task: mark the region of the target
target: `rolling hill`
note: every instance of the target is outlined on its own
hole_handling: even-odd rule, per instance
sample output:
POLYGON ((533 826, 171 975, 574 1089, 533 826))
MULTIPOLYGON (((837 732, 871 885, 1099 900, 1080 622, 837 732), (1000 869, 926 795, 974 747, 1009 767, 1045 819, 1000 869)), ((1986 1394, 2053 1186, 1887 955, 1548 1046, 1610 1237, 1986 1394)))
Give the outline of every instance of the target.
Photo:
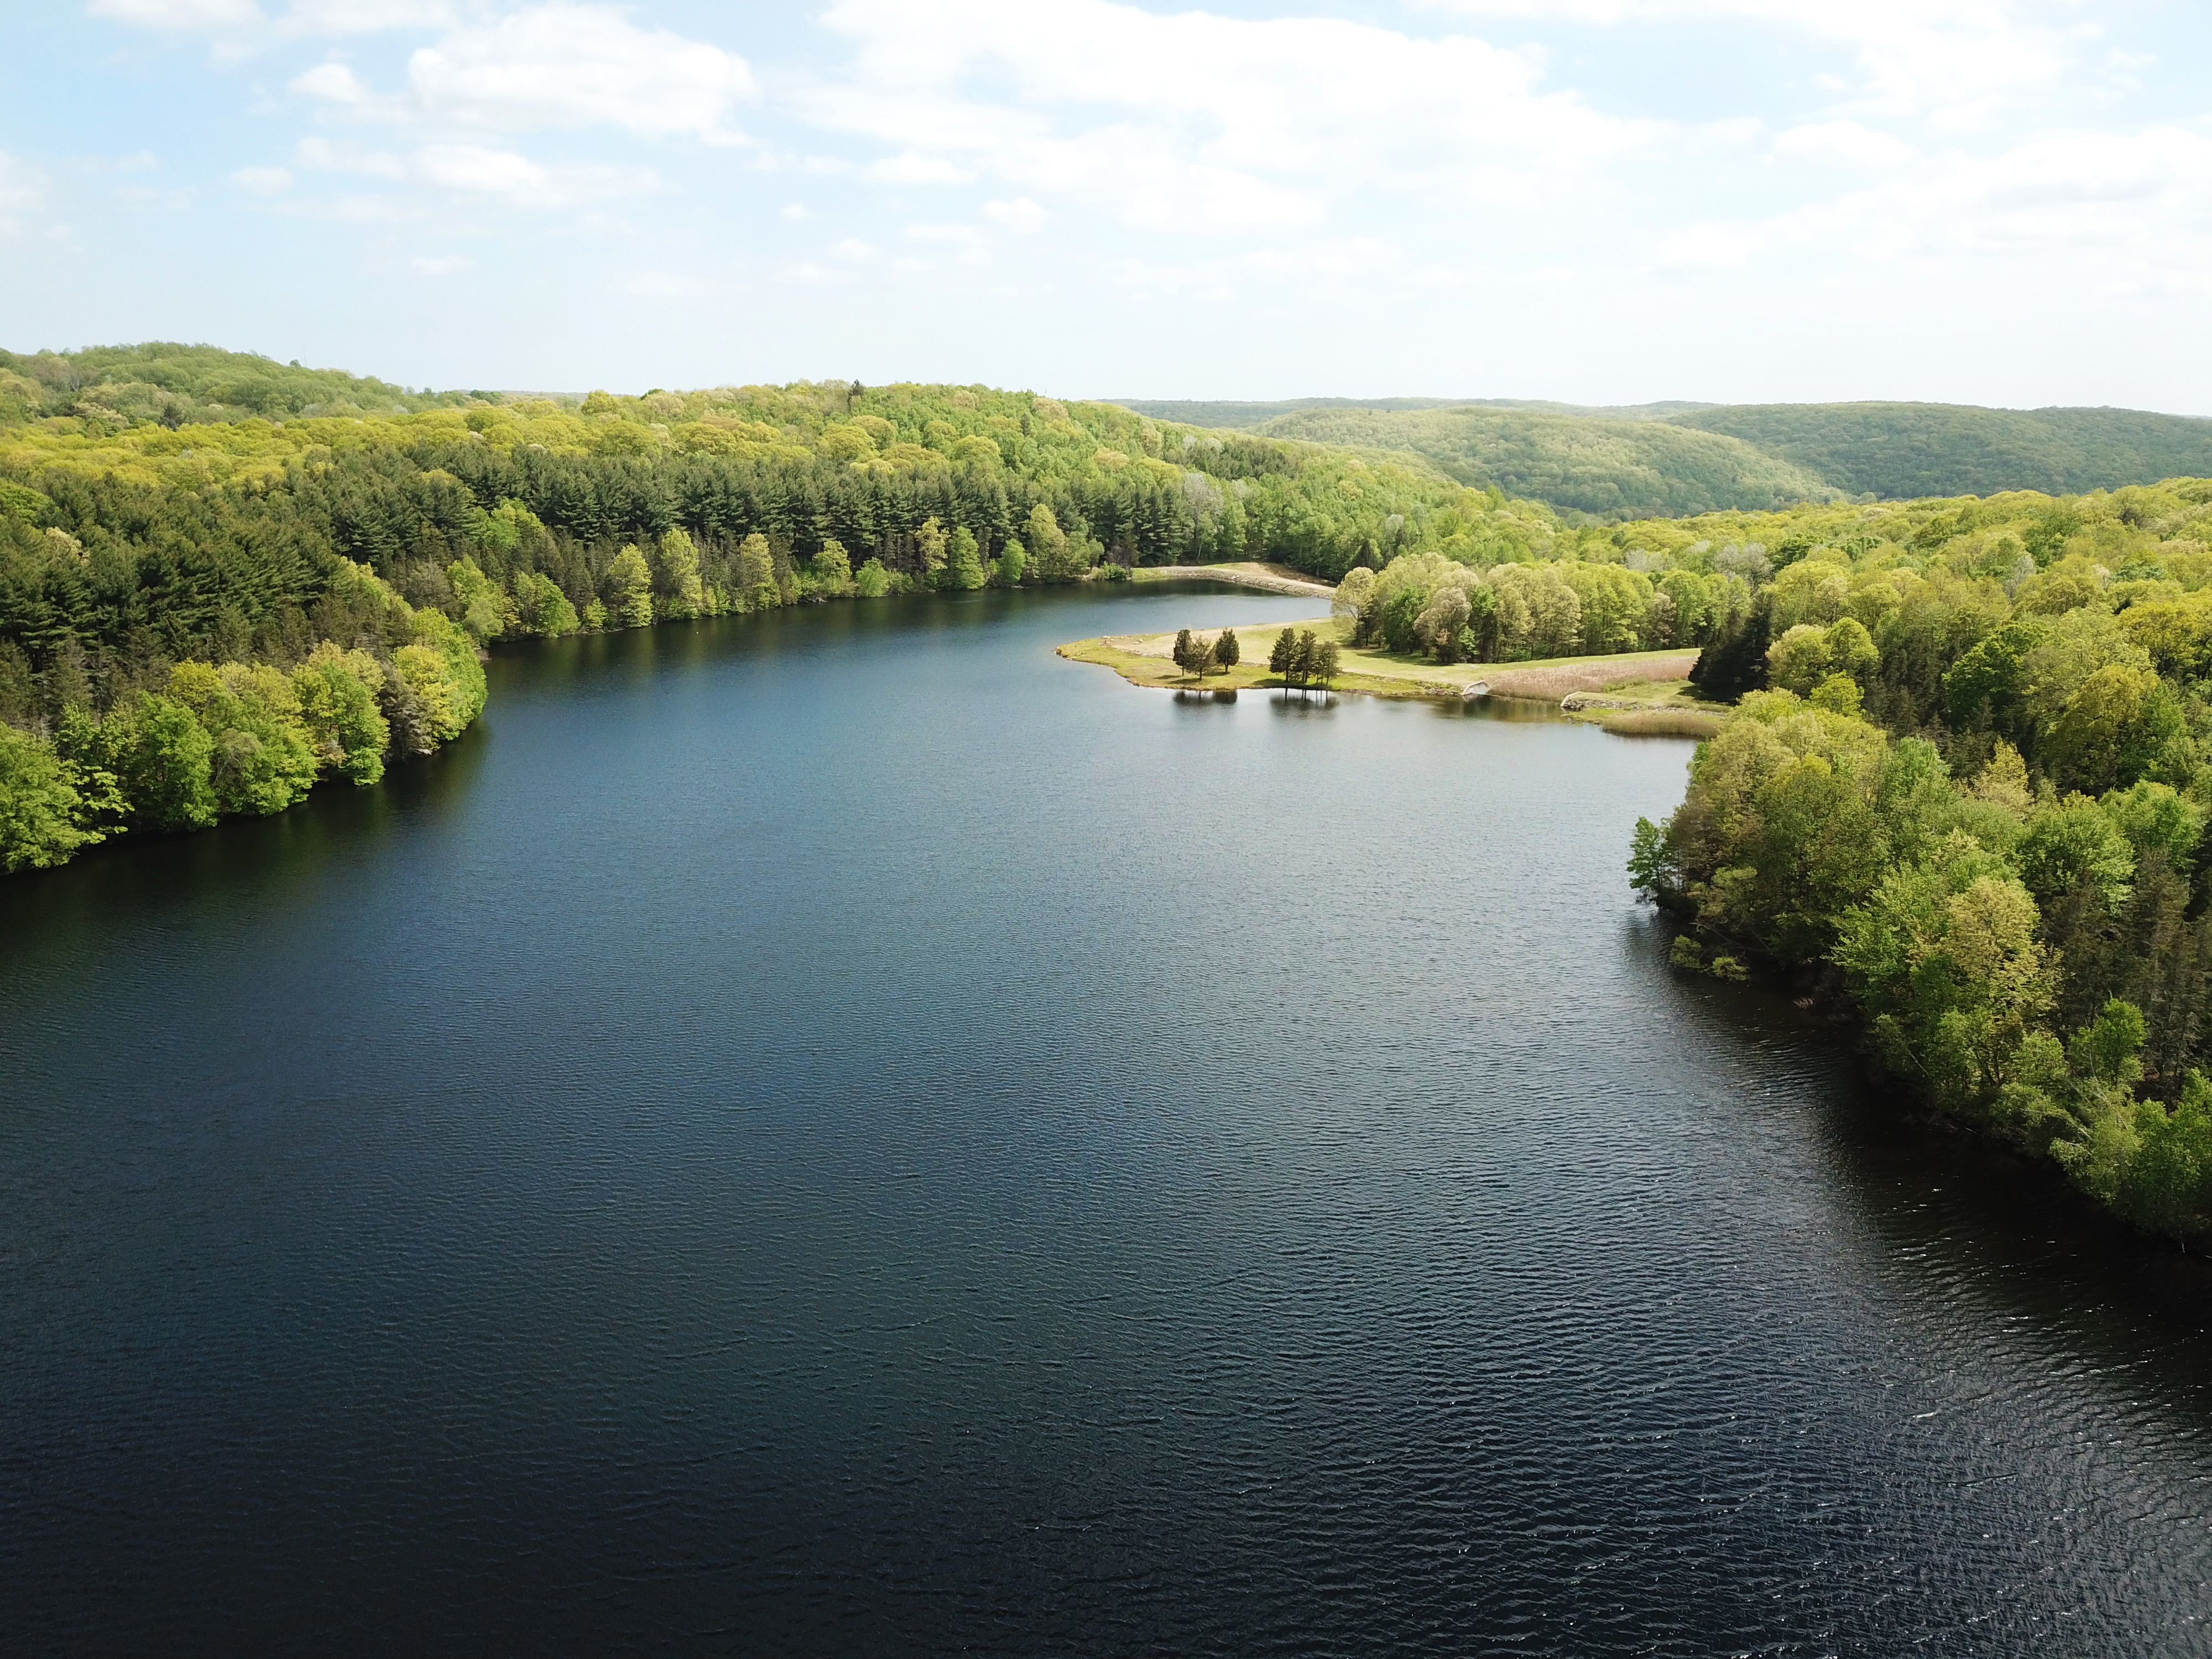
POLYGON ((63 352, 0 353, 0 422, 60 416, 88 416, 125 426, 149 419, 169 425, 248 418, 286 419, 301 416, 389 414, 468 402, 467 393, 431 394, 334 369, 316 369, 205 345, 149 343, 63 352))
POLYGON ((2212 420, 2107 408, 2019 410, 1911 403, 1716 406, 1674 415, 1668 425, 1731 436, 1794 464, 1850 495, 1869 494, 1885 499, 1995 494, 2021 489, 2061 494, 2154 483, 2170 477, 2212 475, 2212 420))
POLYGON ((1694 430, 1662 420, 1609 418, 1475 405, 1394 410, 1354 408, 1310 408, 1277 416, 1256 428, 1266 436, 1415 453, 1462 483, 1608 520, 1683 516, 1718 510, 1769 510, 1799 502, 1837 501, 1839 493, 1814 473, 1732 436, 1694 430))
POLYGON ((2024 410, 1905 402, 1743 405, 1671 402, 1606 408, 1517 399, 1309 398, 1270 402, 1127 400, 1121 405, 1148 416, 1419 457, 1461 482, 1546 503, 1559 511, 1609 520, 1856 498, 1898 500, 2034 490, 2061 495, 2151 483, 2172 477, 2212 475, 2212 420, 2115 408, 2053 408, 2024 410))
POLYGON ((1391 412, 1449 409, 1517 410, 1609 419, 1656 420, 1716 407, 1708 404, 1675 400, 1639 405, 1591 406, 1544 400, 1490 398, 1307 398, 1279 401, 1108 399, 1120 406, 1154 419, 1226 429, 1251 429, 1278 417, 1314 410, 1377 410, 1391 412))

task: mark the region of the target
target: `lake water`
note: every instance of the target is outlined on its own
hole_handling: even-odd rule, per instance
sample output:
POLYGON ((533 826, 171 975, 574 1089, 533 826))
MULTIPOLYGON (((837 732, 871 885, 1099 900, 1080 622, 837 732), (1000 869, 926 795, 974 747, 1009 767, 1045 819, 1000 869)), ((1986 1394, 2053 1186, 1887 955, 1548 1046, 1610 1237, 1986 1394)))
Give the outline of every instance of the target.
POLYGON ((2212 1650, 2212 1279, 1962 1140, 1922 1128, 1859 1079, 1847 1041, 1777 998, 1672 975, 1662 929, 1624 885, 1630 828, 1679 800, 1687 746, 1366 700, 1179 699, 1050 654, 1081 635, 1310 615, 1312 601, 1191 591, 1022 595, 836 607, 501 651, 483 725, 446 755, 271 820, 99 855, 0 889, 0 1643, 9 1653, 1719 1654, 2202 1653, 2212 1650))

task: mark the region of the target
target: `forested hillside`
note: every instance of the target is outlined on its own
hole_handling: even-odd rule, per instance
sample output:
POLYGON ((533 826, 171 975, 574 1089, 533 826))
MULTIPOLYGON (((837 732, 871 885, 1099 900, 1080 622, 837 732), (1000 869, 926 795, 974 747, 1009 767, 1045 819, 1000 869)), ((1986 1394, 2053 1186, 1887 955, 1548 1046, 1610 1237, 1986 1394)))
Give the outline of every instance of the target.
POLYGON ((1516 410, 1603 419, 1657 419, 1711 407, 1705 404, 1678 400, 1638 405, 1591 406, 1545 400, 1489 398, 1389 398, 1365 399, 1341 398, 1308 398, 1271 402, 1224 400, 1113 400, 1121 406, 1156 419, 1225 429, 1254 429, 1278 417, 1312 410, 1358 410, 1389 412, 1468 408, 1499 410, 1516 410))
MULTIPOLYGON (((1664 827, 1642 825, 1632 867, 1637 883, 1680 910, 1689 925, 1676 960, 1739 975, 1739 961, 1767 961, 1854 1002, 1883 1061, 1939 1108, 2058 1166, 2087 1193, 2148 1230, 2185 1237, 2212 1226, 2212 481, 2057 499, 2023 494, 1678 527, 1711 547, 1723 538, 1778 568, 1713 629, 1695 676, 1709 696, 1741 700, 1741 712, 1697 753, 1686 802, 1664 827)), ((1711 556, 1676 542, 1656 582, 1711 556)), ((1656 526, 1632 526, 1632 543, 1656 542, 1656 526)))
POLYGON ((554 400, 415 394, 415 412, 331 414, 327 399, 381 398, 380 383, 280 368, 262 359, 157 347, 12 359, 0 386, 14 400, 0 429, 0 864, 11 870, 62 862, 82 844, 124 832, 195 828, 228 812, 279 811, 325 776, 369 781, 387 762, 457 736, 482 704, 478 648, 498 637, 625 627, 829 599, 1073 580, 1146 564, 1261 557, 1329 577, 1418 546, 1472 560, 1529 556, 1562 533, 1549 511, 1459 486, 1418 463, 1156 423, 1118 408, 968 387, 823 384, 554 400), (173 402, 139 411, 120 388, 155 387, 173 402), (256 397, 283 415, 231 417, 256 397))
POLYGON ((258 416, 278 420, 301 416, 403 412, 469 402, 471 394, 412 392, 379 380, 204 346, 151 343, 146 344, 23 355, 0 350, 0 425, 46 417, 73 417, 88 428, 118 431, 149 421, 167 426, 258 416))
MULTIPOLYGON (((0 426, 0 866, 49 866, 96 841, 281 811, 324 779, 362 782, 463 732, 483 704, 482 647, 503 636, 635 626, 812 601, 1083 579, 1146 564, 1258 556, 1335 580, 1360 642, 1449 662, 1700 645, 1698 684, 1741 709, 1698 754, 1681 811, 1638 834, 1635 879, 1686 917, 1680 962, 1729 975, 1759 959, 1827 984, 1862 1008, 1884 1060, 1941 1107, 2058 1165, 2085 1190, 2143 1226, 2183 1237, 2212 1226, 2212 483, 2178 480, 2154 488, 1565 524, 1552 511, 1364 451, 1160 423, 1120 408, 970 387, 817 384, 513 402, 447 393, 406 413, 226 418, 258 376, 271 398, 374 388, 167 349, 56 359, 4 383, 20 410, 0 426), (170 374, 179 404, 137 417, 97 397, 100 373, 170 374)), ((1721 447, 1729 440, 1647 422, 1632 428, 1721 447)))
POLYGON ((1417 551, 1343 579, 1338 600, 1359 642, 1454 662, 1701 645, 1694 680, 1707 696, 1739 708, 1695 755, 1686 802, 1665 825, 1641 824, 1630 866, 1635 883, 1681 915, 1677 964, 1741 979, 1753 963, 1856 1007, 1881 1060, 1937 1108, 2060 1169, 2086 1193, 2142 1228, 2182 1238, 2212 1227, 2212 480, 2062 497, 2029 494, 1643 522, 1560 536, 1550 558, 1492 565, 1417 551))
POLYGON ((2212 421, 2115 409, 2051 409, 2025 411, 1924 404, 1868 404, 1730 406, 1704 409, 1672 416, 1670 425, 1735 437, 1804 469, 1847 494, 1897 500, 1934 495, 1987 495, 2024 489, 2063 494, 2154 483, 2166 477, 2212 476, 2212 421))
POLYGON ((1612 521, 1727 510, 1768 510, 1804 501, 1832 501, 1838 494, 1813 474, 1733 437, 1696 432, 1660 421, 1607 419, 1465 405, 1428 410, 1310 410, 1277 417, 1259 428, 1269 435, 1409 453, 1427 460, 1462 483, 1612 521))
POLYGON ((1132 403, 1126 406, 1155 416, 1419 457, 1461 482, 1609 520, 1862 497, 1890 500, 2033 490, 2062 495, 2212 474, 2212 420, 2111 409, 2050 409, 2030 411, 1904 403, 1734 405, 1668 403, 1605 409, 1521 400, 1307 398, 1275 403, 1132 403), (1735 441, 1717 445, 1679 441, 1674 432, 1695 432, 1735 441))

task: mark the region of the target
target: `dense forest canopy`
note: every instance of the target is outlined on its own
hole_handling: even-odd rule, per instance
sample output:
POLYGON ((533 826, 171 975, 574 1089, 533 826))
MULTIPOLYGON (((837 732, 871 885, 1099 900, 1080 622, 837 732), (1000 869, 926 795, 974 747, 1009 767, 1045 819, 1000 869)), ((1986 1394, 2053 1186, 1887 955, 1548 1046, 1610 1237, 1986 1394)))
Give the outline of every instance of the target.
POLYGON ((1349 410, 1310 410, 1271 420, 1260 429, 1269 435, 1416 453, 1460 482, 1608 520, 1686 515, 1721 510, 1768 510, 1802 501, 1833 501, 1839 495, 1814 474, 1733 437, 1686 429, 1660 421, 1592 418, 1536 411, 1460 407, 1395 413, 1349 410))
POLYGON ((1613 521, 1715 510, 1754 510, 1802 501, 1984 495, 2028 489, 2061 495, 2212 473, 2212 421, 2113 409, 2052 409, 2028 411, 1901 403, 1738 406, 1677 403, 1606 408, 1511 400, 1307 398, 1272 404, 1133 402, 1127 406, 1153 416, 1417 456, 1462 483, 1546 503, 1572 520, 1586 515, 1613 521), (1692 433, 1732 442, 1683 441, 1692 433))
POLYGON ((497 637, 624 627, 832 599, 1075 580, 1149 563, 1275 559, 1328 579, 1418 546, 1486 562, 1537 556, 1565 533, 1549 510, 1458 485, 1415 460, 1158 423, 1119 408, 976 387, 806 384, 561 398, 422 392, 202 348, 149 347, 7 358, 0 414, 0 864, 11 870, 64 861, 80 847, 118 833, 195 828, 227 813, 279 811, 326 776, 373 781, 389 758, 423 752, 464 730, 483 697, 478 650, 497 637))
MULTIPOLYGON (((1698 688, 1740 710, 1698 754, 1683 808, 1638 836, 1634 876, 1688 922, 1677 958, 1729 974, 1758 957, 1827 981, 1862 1007, 1886 1061, 1942 1106, 2062 1166, 2083 1189, 2142 1225, 2181 1237, 2212 1227, 2212 482, 1874 504, 1836 500, 1608 525, 1466 484, 1389 453, 1161 422, 1125 409, 976 387, 808 383, 560 399, 416 392, 204 351, 163 348, 10 360, 0 434, 0 866, 50 866, 98 840, 281 811, 325 778, 362 783, 460 734, 482 707, 488 642, 853 597, 1079 580, 1147 564, 1263 557, 1331 580, 1358 643, 1454 662, 1698 646, 1698 688), (155 387, 175 402, 139 411, 115 387, 155 387)), ((1649 421, 1671 441, 1735 441, 1649 421)))
POLYGON ((1735 979, 1760 962, 1857 1008, 1881 1060, 1939 1109, 2055 1165, 2089 1196, 2142 1228, 2180 1238, 2212 1230, 2212 479, 2173 479, 2154 486, 2057 497, 2035 493, 1712 515, 1560 536, 1547 558, 1470 563, 1419 549, 1343 578, 1336 603, 1358 643, 1453 663, 1699 645, 1693 680, 1706 697, 1737 709, 1696 753, 1685 804, 1662 825, 1640 824, 1630 869, 1636 883, 1681 915, 1676 963, 1735 979))
POLYGON ((1656 419, 1715 406, 1682 399, 1635 405, 1595 406, 1537 399, 1414 398, 1358 398, 1317 397, 1275 401, 1114 399, 1121 406, 1156 419, 1224 428, 1253 429, 1281 416, 1312 410, 1398 411, 1468 408, 1583 416, 1602 419, 1656 419))
POLYGON ((1735 437, 1794 464, 1849 495, 1899 499, 1936 495, 1989 495, 2021 489, 2064 494, 2149 483, 2169 477, 2212 476, 2212 420, 2113 409, 2048 409, 2024 411, 1910 403, 1717 407, 1674 416, 1670 424, 1735 437))
POLYGON ((1741 710, 1696 756, 1686 803, 1663 826, 1641 825, 1632 868, 1638 884, 1680 911, 1689 927, 1676 960, 1736 975, 1747 958, 1771 962, 1855 1002, 1885 1063, 1940 1108, 2059 1166, 2086 1192, 2143 1228, 2184 1237, 2212 1223, 2212 850, 2203 832, 2212 811, 2212 481, 2178 481, 2057 499, 2032 493, 1625 529, 1626 541, 1656 553, 1656 592, 1734 546, 1742 578, 1708 623, 1695 680, 1741 710))
POLYGON ((149 420, 168 426, 258 416, 278 421, 301 416, 403 412, 468 402, 471 394, 416 392, 375 380, 200 345, 153 343, 22 355, 0 350, 0 424, 61 416, 121 429, 149 420))

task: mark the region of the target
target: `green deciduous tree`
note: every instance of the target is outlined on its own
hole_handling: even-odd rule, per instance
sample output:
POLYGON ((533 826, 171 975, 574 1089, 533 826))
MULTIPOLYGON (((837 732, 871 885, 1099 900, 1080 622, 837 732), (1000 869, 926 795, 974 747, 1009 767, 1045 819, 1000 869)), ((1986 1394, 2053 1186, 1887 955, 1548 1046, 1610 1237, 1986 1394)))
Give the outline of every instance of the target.
POLYGON ((939 519, 933 515, 923 522, 915 535, 915 550, 922 582, 926 586, 935 587, 944 585, 944 577, 948 555, 948 538, 939 519))
POLYGON ((846 548, 835 538, 829 538, 810 564, 809 575, 814 592, 823 597, 843 597, 854 590, 854 577, 846 548))
POLYGON ((775 608, 781 603, 781 590, 776 581, 772 553, 766 537, 756 532, 744 538, 738 549, 734 568, 734 584, 738 605, 741 610, 750 611, 775 608))
POLYGON ((601 584, 601 593, 607 608, 609 625, 620 628, 648 626, 653 619, 653 578, 647 562, 635 545, 627 545, 609 565, 601 584))
POLYGON ((111 714, 113 767, 135 826, 161 831, 194 830, 211 825, 218 816, 212 778, 214 742, 188 707, 160 695, 142 694, 127 708, 111 714))
POLYGON ((365 651, 344 651, 325 641, 292 674, 293 689, 309 741, 322 764, 360 785, 375 784, 384 774, 384 756, 391 739, 390 728, 380 708, 380 695, 386 678, 386 669, 365 651))
POLYGON ((552 638, 576 631, 581 623, 575 607, 556 581, 540 573, 526 571, 515 577, 514 598, 519 627, 526 633, 552 638))
POLYGON ((87 805, 79 791, 76 769, 38 740, 10 726, 0 725, 0 869, 12 874, 23 870, 48 868, 65 862, 81 848, 104 839, 102 833, 88 823, 87 805))
POLYGON ((679 526, 663 532, 656 544, 652 566, 652 581, 657 611, 665 617, 678 620, 703 615, 708 607, 697 546, 689 533, 679 526))
POLYGON ((987 575, 975 536, 965 526, 955 527, 947 540, 945 567, 941 577, 942 586, 955 591, 972 591, 986 586, 987 575))

